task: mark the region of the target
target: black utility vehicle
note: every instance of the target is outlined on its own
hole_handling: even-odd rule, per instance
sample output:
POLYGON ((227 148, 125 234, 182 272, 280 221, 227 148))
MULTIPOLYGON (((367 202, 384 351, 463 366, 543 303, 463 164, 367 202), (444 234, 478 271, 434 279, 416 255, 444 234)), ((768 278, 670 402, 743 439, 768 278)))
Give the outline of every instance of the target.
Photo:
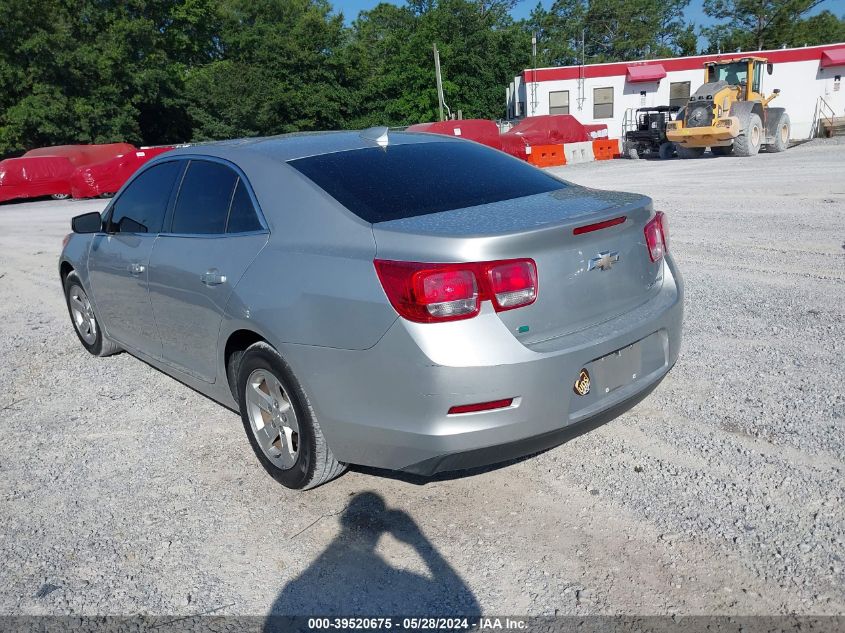
POLYGON ((668 122, 675 119, 679 110, 679 106, 655 106, 651 107, 643 107, 636 110, 635 128, 625 131, 625 154, 634 159, 640 158, 647 154, 656 155, 663 159, 671 158, 675 153, 675 145, 666 139, 666 129, 668 122))

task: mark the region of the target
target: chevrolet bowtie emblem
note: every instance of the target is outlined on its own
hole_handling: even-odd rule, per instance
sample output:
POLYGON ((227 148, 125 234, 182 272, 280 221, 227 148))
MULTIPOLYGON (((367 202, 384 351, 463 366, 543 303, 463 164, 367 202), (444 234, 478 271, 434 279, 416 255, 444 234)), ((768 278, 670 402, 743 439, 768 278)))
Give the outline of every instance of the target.
POLYGON ((608 251, 600 253, 595 257, 589 260, 588 271, 598 268, 602 270, 609 270, 619 259, 618 251, 608 251))

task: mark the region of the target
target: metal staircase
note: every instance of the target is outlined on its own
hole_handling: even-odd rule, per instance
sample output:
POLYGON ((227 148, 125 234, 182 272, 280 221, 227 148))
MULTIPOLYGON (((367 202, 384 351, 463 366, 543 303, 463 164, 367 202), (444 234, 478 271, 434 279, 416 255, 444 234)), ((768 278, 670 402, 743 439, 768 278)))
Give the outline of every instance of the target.
POLYGON ((831 137, 845 134, 845 116, 837 116, 833 108, 823 96, 819 96, 812 129, 812 136, 817 137, 831 137))

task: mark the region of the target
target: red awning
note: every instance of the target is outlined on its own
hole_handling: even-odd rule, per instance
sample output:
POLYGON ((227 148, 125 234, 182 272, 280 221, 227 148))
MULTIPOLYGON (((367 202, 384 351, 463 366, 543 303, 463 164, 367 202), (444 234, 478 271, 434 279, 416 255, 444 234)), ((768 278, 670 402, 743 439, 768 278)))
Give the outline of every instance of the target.
POLYGON ((845 66, 845 48, 837 49, 823 50, 820 65, 823 68, 834 66, 845 66))
POLYGON ((667 76, 664 67, 660 64, 646 64, 648 65, 627 66, 627 81, 632 83, 641 82, 648 82, 657 81, 667 76))

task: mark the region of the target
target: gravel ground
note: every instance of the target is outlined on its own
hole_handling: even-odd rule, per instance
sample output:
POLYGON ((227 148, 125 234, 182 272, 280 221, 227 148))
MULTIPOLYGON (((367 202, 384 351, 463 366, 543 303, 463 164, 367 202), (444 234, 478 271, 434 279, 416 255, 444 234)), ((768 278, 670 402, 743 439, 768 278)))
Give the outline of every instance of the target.
POLYGON ((84 353, 69 324, 55 268, 70 216, 103 207, 103 201, 18 203, 0 206, 0 501, 0 613, 163 614, 367 613, 480 611, 490 614, 845 614, 845 462, 845 149, 840 143, 812 142, 778 155, 681 161, 612 161, 560 168, 560 174, 583 185, 646 192, 670 215, 673 250, 687 281, 684 349, 675 370, 649 398, 626 415, 557 449, 504 467, 424 484, 362 469, 307 494, 286 491, 266 476, 251 452, 238 417, 127 354, 99 360, 84 353))

